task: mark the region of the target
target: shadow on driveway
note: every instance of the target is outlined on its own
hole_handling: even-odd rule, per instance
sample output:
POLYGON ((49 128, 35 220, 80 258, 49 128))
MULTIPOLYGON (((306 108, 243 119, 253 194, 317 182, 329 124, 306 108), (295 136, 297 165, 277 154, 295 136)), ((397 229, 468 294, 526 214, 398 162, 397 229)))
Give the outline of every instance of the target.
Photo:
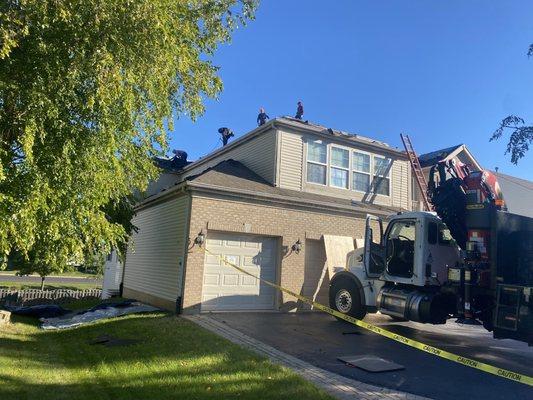
MULTIPOLYGON (((367 383, 438 399, 454 400, 459 399, 507 399, 512 395, 513 400, 533 398, 533 391, 531 387, 473 369, 417 350, 347 323, 337 321, 325 313, 214 313, 210 316, 254 338, 321 368, 367 383), (381 373, 370 373, 343 364, 336 359, 344 355, 374 355, 405 366, 405 370, 381 373)), ((365 320, 397 333, 454 353, 527 375, 533 375, 533 349, 522 343, 507 339, 496 340, 480 326, 461 326, 451 321, 444 325, 428 325, 409 322, 394 322, 388 316, 378 315, 368 315, 365 320)))

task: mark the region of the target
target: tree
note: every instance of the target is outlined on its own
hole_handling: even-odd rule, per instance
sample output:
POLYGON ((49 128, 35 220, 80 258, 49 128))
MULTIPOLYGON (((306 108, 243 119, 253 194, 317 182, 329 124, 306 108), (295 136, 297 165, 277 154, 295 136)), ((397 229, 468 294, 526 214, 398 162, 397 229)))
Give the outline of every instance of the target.
POLYGON ((213 65, 212 56, 221 43, 228 42, 234 29, 253 17, 256 0, 5 0, 0 3, 0 257, 5 261, 10 253, 17 252, 37 267, 46 266, 48 273, 62 270, 72 258, 109 251, 127 239, 127 226, 121 220, 123 201, 133 192, 142 192, 158 172, 151 159, 166 153, 167 147, 166 128, 172 128, 172 119, 184 114, 195 120, 204 110, 204 97, 216 98, 222 87, 217 66, 213 65))
MULTIPOLYGON (((513 164, 517 164, 519 160, 525 156, 533 140, 533 126, 526 125, 524 119, 514 115, 510 115, 502 120, 499 126, 490 138, 490 141, 496 140, 502 137, 505 130, 511 131, 505 154, 511 153, 511 161, 513 164)), ((527 53, 528 57, 533 57, 533 44, 531 44, 527 53)))
POLYGON ((61 270, 55 265, 43 263, 39 260, 34 257, 35 250, 32 249, 29 254, 25 255, 15 251, 10 254, 10 258, 13 263, 16 267, 17 271, 17 275, 24 276, 24 275, 37 274, 41 277, 41 290, 44 290, 45 278, 49 275, 56 270, 61 270))

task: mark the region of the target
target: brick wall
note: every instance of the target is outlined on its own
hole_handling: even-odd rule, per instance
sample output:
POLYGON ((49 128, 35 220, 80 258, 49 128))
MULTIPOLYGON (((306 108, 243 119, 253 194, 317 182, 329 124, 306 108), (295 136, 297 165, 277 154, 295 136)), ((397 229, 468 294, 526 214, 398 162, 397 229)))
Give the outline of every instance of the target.
MULTIPOLYGON (((303 244, 308 239, 318 240, 324 234, 363 238, 365 221, 363 215, 337 214, 277 206, 261 203, 243 202, 227 199, 200 197, 193 194, 192 200, 189 237, 193 240, 202 229, 209 237, 209 230, 236 232, 272 236, 280 238, 282 255, 278 273, 279 283, 291 290, 300 293, 304 290, 306 247, 298 254, 286 254, 299 238, 303 244)), ((187 255, 183 303, 184 312, 189 313, 200 312, 204 256, 202 252, 195 250, 187 255)), ((294 297, 279 294, 278 305, 280 309, 289 310, 301 308, 294 297)), ((317 276, 316 271, 307 271, 307 276, 317 276)))

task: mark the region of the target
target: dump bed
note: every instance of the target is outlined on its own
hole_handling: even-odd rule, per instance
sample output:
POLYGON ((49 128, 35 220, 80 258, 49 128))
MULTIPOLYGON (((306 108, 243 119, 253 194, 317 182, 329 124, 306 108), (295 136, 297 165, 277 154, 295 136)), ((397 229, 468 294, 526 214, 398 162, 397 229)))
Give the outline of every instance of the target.
POLYGON ((510 213, 484 205, 483 208, 466 209, 466 230, 490 231, 489 246, 491 277, 491 287, 495 289, 497 283, 501 283, 528 286, 533 286, 533 218, 510 213))
POLYGON ((501 211, 496 211, 492 213, 491 245, 492 249, 491 254, 491 258, 494 262, 493 268, 495 268, 496 283, 501 283, 526 286, 533 286, 533 218, 522 216, 501 211))
POLYGON ((492 207, 482 207, 484 208, 467 209, 466 214, 466 224, 468 230, 486 230, 490 232, 489 242, 489 253, 492 301, 492 323, 494 336, 498 338, 511 338, 533 344, 533 218, 509 213, 504 211, 497 210, 492 207))

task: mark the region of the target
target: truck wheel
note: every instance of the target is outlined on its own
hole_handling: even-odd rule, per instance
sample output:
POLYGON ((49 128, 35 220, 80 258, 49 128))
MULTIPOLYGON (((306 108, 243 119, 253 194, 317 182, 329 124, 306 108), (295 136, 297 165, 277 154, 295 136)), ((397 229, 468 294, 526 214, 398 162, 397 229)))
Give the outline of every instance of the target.
POLYGON ((346 314, 358 319, 362 319, 366 314, 366 307, 363 303, 361 294, 362 288, 359 288, 354 281, 346 279, 341 279, 333 283, 330 289, 329 294, 330 307, 344 314, 346 314))

